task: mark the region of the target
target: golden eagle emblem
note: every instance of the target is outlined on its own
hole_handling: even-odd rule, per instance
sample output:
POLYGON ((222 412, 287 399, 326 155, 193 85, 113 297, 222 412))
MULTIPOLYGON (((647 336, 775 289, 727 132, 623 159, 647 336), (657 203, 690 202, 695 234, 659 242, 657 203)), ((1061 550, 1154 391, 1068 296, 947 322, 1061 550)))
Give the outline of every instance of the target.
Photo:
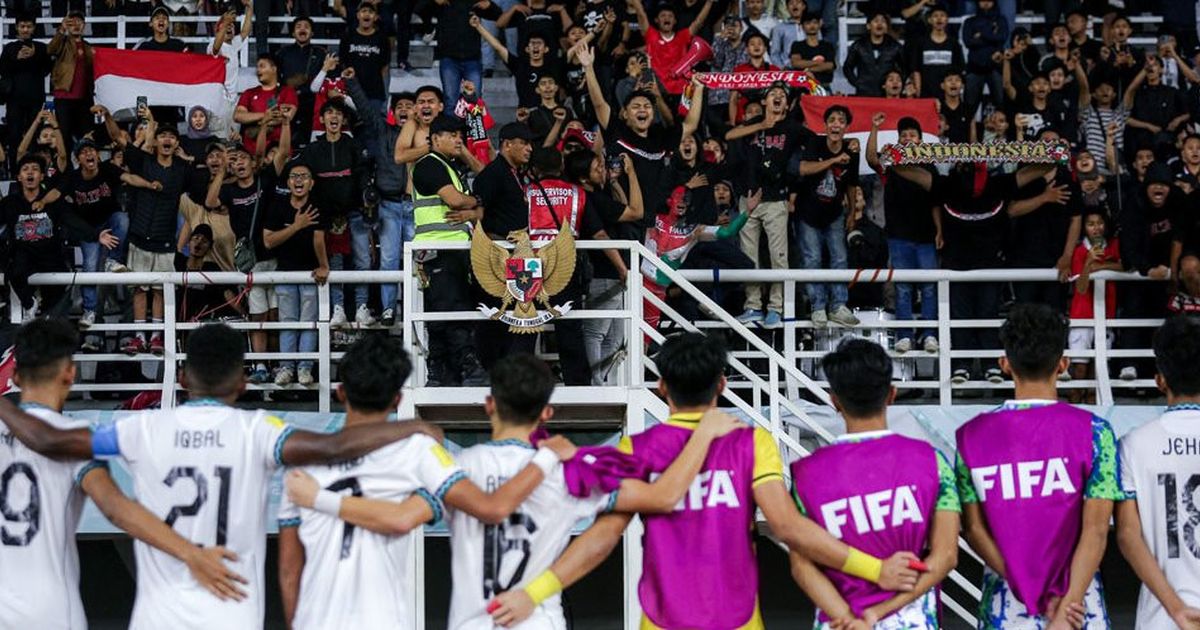
POLYGON ((507 239, 516 246, 509 250, 494 243, 477 223, 472 237, 471 262, 475 276, 481 287, 489 294, 503 300, 499 309, 480 304, 479 310, 489 318, 507 323, 511 333, 539 333, 547 322, 568 312, 571 308, 571 302, 555 307, 550 304, 549 297, 557 294, 565 288, 574 274, 576 259, 575 240, 569 225, 565 223, 553 239, 535 252, 527 230, 510 232, 507 239))

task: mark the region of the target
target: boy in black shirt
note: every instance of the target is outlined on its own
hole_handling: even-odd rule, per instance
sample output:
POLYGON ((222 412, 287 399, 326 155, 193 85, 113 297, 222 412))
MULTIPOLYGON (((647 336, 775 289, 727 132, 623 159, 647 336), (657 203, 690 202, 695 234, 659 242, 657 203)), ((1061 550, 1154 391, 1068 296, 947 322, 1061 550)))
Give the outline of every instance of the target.
MULTIPOLYGON (((810 73, 823 85, 831 84, 836 66, 837 52, 831 43, 820 39, 822 20, 820 14, 812 11, 803 13, 801 24, 805 34, 805 39, 792 43, 789 52, 791 66, 795 69, 804 70, 810 73)), ((777 60, 781 65, 783 60, 777 60)))
MULTIPOLYGON (((311 203, 310 194, 314 183, 313 172, 304 162, 298 162, 291 167, 286 178, 289 196, 276 198, 264 224, 263 241, 266 247, 275 253, 280 271, 311 271, 316 284, 324 284, 330 272, 325 243, 326 225, 320 222, 320 211, 311 203)), ((317 286, 312 284, 280 285, 276 288, 279 304, 279 321, 284 322, 315 322, 318 314, 317 286)), ((294 380, 304 387, 314 383, 312 360, 300 360, 298 370, 293 371, 296 361, 282 360, 275 376, 275 383, 282 386, 291 384, 294 380)), ((285 330, 280 332, 280 351, 286 353, 315 352, 317 348, 316 330, 285 330)))
POLYGON ((537 93, 537 85, 540 77, 550 75, 561 81, 562 68, 557 59, 548 54, 551 50, 542 34, 534 34, 529 37, 524 46, 524 54, 519 54, 508 50, 504 43, 486 29, 477 15, 472 15, 469 23, 480 35, 483 40, 495 50, 496 54, 508 67, 512 73, 516 87, 518 99, 518 107, 529 108, 535 107, 540 100, 537 93))
MULTIPOLYGON (((0 203, 0 217, 10 243, 11 260, 7 267, 6 278, 19 299, 24 315, 23 322, 37 317, 39 306, 35 298, 36 289, 28 284, 28 277, 35 273, 64 272, 68 271, 63 252, 63 244, 60 235, 62 216, 61 206, 54 204, 42 207, 41 185, 44 177, 44 167, 41 161, 33 155, 25 155, 18 161, 17 184, 0 203)), ((39 291, 47 311, 53 311, 64 294, 66 289, 61 286, 42 286, 39 291)))
POLYGON ((378 15, 376 6, 370 0, 365 0, 359 4, 357 11, 358 24, 356 29, 345 34, 340 42, 338 51, 340 60, 344 67, 353 68, 357 78, 370 100, 367 106, 378 112, 383 112, 387 104, 390 56, 391 52, 389 41, 383 32, 377 27, 378 15))

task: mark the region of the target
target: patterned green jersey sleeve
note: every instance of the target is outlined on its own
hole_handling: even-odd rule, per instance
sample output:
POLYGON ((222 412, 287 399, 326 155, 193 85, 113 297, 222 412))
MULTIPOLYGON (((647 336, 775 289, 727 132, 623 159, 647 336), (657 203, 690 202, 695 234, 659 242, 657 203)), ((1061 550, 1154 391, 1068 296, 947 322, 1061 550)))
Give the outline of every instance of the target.
POLYGON ((955 464, 955 477, 957 484, 958 495, 961 509, 961 504, 976 503, 980 502, 978 495, 973 485, 971 474, 969 469, 962 458, 960 454, 956 453, 955 464))
POLYGON ((1126 498, 1119 481, 1117 442, 1110 424, 1104 419, 1093 416, 1092 424, 1093 464, 1091 472, 1085 484, 1084 497, 1088 499, 1100 499, 1120 501, 1126 498))
POLYGON ((939 479, 939 491, 935 511, 944 511, 961 512, 962 510, 956 483, 956 475, 947 458, 939 451, 935 450, 939 479))

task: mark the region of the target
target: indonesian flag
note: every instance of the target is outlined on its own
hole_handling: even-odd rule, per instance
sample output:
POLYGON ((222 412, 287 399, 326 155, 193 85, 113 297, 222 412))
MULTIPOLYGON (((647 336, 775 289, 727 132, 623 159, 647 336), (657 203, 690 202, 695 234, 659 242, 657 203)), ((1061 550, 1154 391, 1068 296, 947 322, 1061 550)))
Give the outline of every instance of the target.
POLYGON ((223 57, 198 54, 96 48, 94 64, 96 102, 114 113, 124 110, 135 110, 138 97, 145 96, 150 106, 179 106, 185 109, 198 105, 218 114, 226 109, 224 97, 225 61, 223 57))
POLYGON ((10 391, 15 390, 15 384, 13 378, 15 374, 16 364, 14 346, 10 346, 0 354, 0 395, 6 394, 10 391))
POLYGON ((824 113, 832 105, 843 105, 850 110, 852 118, 845 137, 858 139, 860 150, 859 174, 864 175, 875 173, 866 163, 865 152, 873 115, 879 112, 885 113, 886 118, 878 133, 877 145, 880 150, 886 145, 898 142, 897 124, 902 117, 913 117, 921 125, 923 142, 938 142, 939 119, 935 99, 905 99, 839 96, 804 96, 800 101, 807 127, 815 133, 825 134, 824 113))

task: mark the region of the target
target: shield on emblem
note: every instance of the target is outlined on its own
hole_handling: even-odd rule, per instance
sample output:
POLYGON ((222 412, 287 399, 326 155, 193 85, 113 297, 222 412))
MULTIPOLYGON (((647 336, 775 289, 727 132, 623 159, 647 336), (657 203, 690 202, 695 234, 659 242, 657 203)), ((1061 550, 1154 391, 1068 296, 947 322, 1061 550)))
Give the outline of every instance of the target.
POLYGON ((520 302, 530 302, 542 288, 542 267, 541 260, 534 258, 510 258, 507 262, 506 284, 511 295, 520 302))

